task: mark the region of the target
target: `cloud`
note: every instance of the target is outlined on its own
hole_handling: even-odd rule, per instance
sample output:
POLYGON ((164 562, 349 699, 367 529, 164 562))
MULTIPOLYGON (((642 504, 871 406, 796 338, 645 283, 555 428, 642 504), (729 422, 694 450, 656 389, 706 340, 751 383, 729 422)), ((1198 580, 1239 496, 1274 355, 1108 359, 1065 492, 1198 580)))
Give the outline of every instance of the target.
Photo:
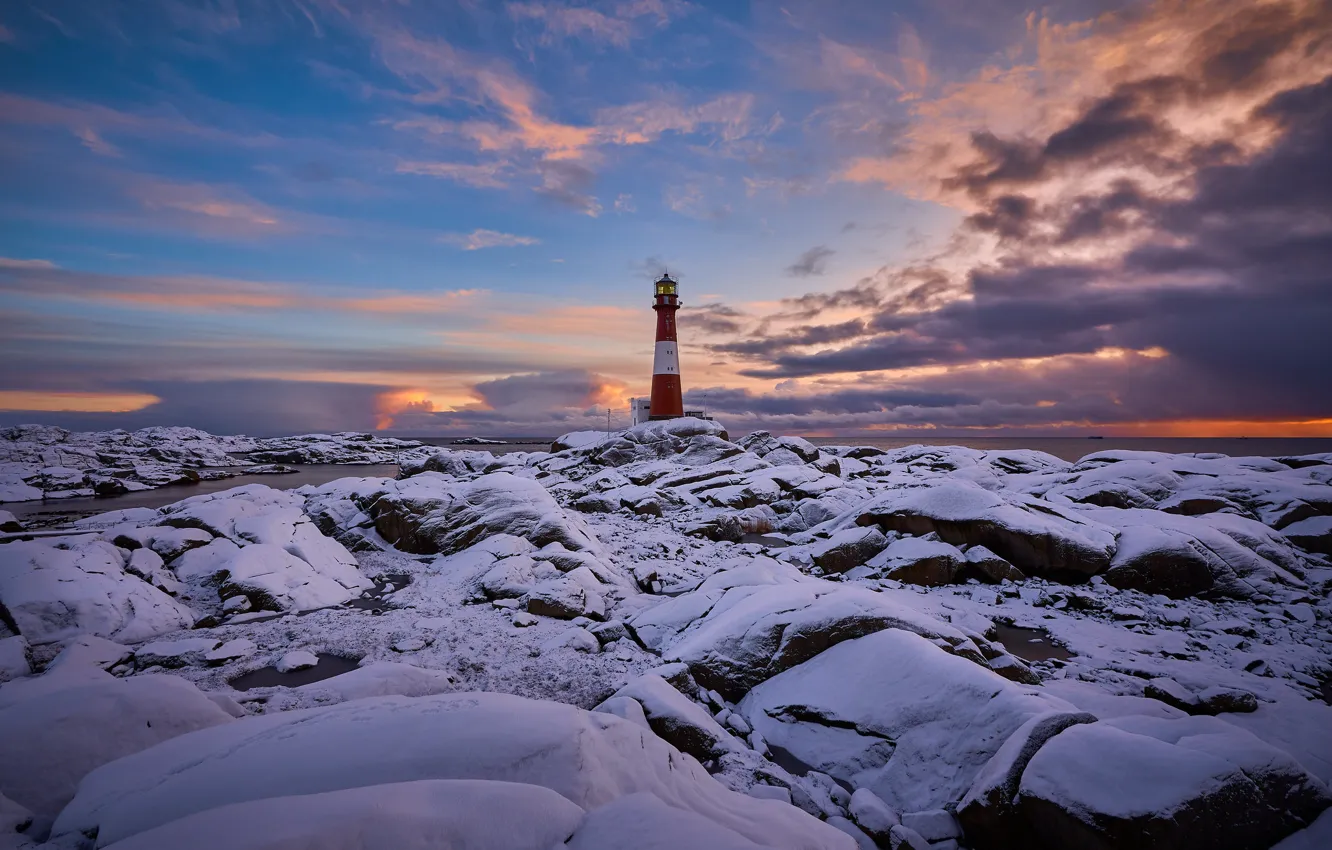
POLYGON ((828 259, 836 253, 833 249, 820 245, 811 248, 802 253, 792 265, 788 266, 786 270, 788 275, 798 277, 806 277, 825 274, 828 259))
POLYGON ((54 412, 48 409, 32 411, 0 410, 0 423, 11 425, 39 421, 79 430, 132 429, 157 425, 184 425, 222 434, 279 435, 324 430, 369 430, 375 426, 377 398, 389 388, 383 386, 295 381, 250 380, 226 380, 191 382, 166 382, 144 381, 126 384, 126 389, 148 394, 160 400, 141 408, 123 412, 54 412))
POLYGON ((589 6, 574 6, 551 2, 516 2, 505 5, 509 15, 515 22, 538 24, 541 28, 540 44, 549 45, 565 39, 574 38, 626 48, 640 32, 639 20, 647 18, 657 27, 663 27, 672 19, 688 12, 690 8, 689 4, 675 0, 629 0, 612 4, 606 13, 589 6))
POLYGON ((457 233, 446 234, 440 237, 440 241, 457 246, 468 251, 497 247, 531 246, 541 243, 538 238, 507 233, 485 229, 477 229, 468 234, 457 233))
POLYGON ((476 164, 420 161, 401 161, 394 167, 398 173, 422 175, 451 180, 462 184, 480 188, 504 188, 507 184, 501 176, 509 169, 505 163, 482 163, 476 164))
MULTIPOLYGON (((1322 380, 1318 364, 1332 362, 1332 341, 1320 329, 1332 320, 1332 168, 1323 152, 1332 145, 1332 12, 1323 5, 1292 0, 1254 5, 1157 2, 1137 17, 1111 16, 1075 29, 1035 20, 1031 36, 1043 47, 1036 66, 989 69, 934 101, 921 101, 898 153, 874 160, 877 171, 859 176, 945 200, 968 213, 947 249, 923 264, 886 269, 847 288, 788 299, 749 337, 713 344, 711 349, 748 361, 740 374, 756 379, 877 382, 914 390, 964 393, 979 404, 883 413, 878 422, 903 426, 1092 427, 1094 423, 1171 420, 1309 422, 1332 417, 1332 396, 1309 391, 1322 380)), ((819 416, 785 408, 783 423, 815 427, 819 416)))

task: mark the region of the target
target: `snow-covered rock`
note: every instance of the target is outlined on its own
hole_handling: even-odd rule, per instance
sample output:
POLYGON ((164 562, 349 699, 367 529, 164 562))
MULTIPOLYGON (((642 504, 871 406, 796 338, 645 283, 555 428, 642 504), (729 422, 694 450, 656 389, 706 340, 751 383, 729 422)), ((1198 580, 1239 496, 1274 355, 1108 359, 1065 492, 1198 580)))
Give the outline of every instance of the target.
POLYGON ((449 692, 456 689, 454 677, 444 671, 424 669, 407 664, 380 661, 367 664, 356 669, 321 681, 299 686, 295 689, 314 703, 342 702, 365 698, 395 695, 409 697, 425 696, 449 692))
POLYGON ((1052 504, 1040 503, 1015 496, 1004 496, 969 483, 948 481, 890 491, 865 508, 858 509, 855 518, 859 525, 875 524, 887 530, 922 536, 932 532, 955 546, 983 545, 1029 575, 1073 573, 1089 576, 1108 567, 1115 550, 1115 530, 1052 504))
POLYGON ((778 745, 811 767, 857 787, 866 787, 897 811, 923 811, 959 801, 1003 742, 1031 718, 1052 711, 1070 711, 1072 706, 1035 688, 1019 686, 970 661, 950 655, 918 634, 892 628, 843 642, 753 688, 738 709, 769 745, 778 745))
POLYGON ((195 618, 194 612, 149 583, 126 572, 129 553, 101 540, 80 537, 12 542, 0 546, 0 610, 4 610, 11 627, 33 644, 49 643, 84 634, 91 634, 131 643, 191 626, 195 618))
POLYGON ((638 703, 649 725, 657 735, 679 749, 701 760, 706 760, 742 746, 703 708, 684 695, 658 675, 647 674, 630 681, 609 699, 632 699, 638 703))
POLYGON ((952 583, 967 563, 966 556, 955 547, 942 541, 917 537, 903 537, 890 543, 865 565, 866 574, 883 577, 910 584, 926 586, 939 586, 952 583))
POLYGON ((627 795, 646 792, 671 807, 689 812, 767 847, 850 850, 844 835, 795 809, 730 791, 711 777, 698 763, 631 722, 603 713, 494 693, 467 693, 414 698, 388 697, 358 700, 333 706, 245 718, 193 733, 106 765, 84 779, 74 800, 61 812, 52 834, 58 838, 96 831, 100 843, 111 844, 202 811, 249 801, 427 779, 483 779, 544 785, 585 810, 593 810, 627 795))
POLYGON ((0 639, 0 683, 13 679, 29 675, 32 671, 29 656, 30 646, 27 640, 20 634, 6 638, 0 639))
MULTIPOLYGON (((384 479, 361 479, 340 493, 372 517, 379 534, 402 550, 418 554, 456 553, 490 536, 505 534, 526 539, 538 548, 556 542, 569 550, 599 552, 601 547, 581 517, 566 512, 538 482, 506 472, 491 473, 462 483, 440 473, 425 472, 397 482, 384 479)), ((322 487, 316 493, 328 497, 350 482, 346 480, 322 487)))
POLYGON ((957 808, 957 816, 971 845, 978 850, 1000 850, 1025 843, 1029 837, 1029 831, 1022 819, 1018 797, 1022 775, 1033 756, 1051 738, 1073 725, 1096 722, 1096 716, 1085 712, 1053 711, 1032 717, 1008 737, 981 770, 957 808))
POLYGON ((725 592, 714 606, 663 653, 664 660, 685 662, 699 682, 735 699, 757 684, 812 658, 836 644, 884 629, 905 629, 929 638, 961 643, 966 637, 953 627, 915 609, 895 603, 884 595, 858 588, 801 584, 736 587, 725 592))
POLYGON ((82 778, 95 768, 185 733, 230 722, 233 718, 186 680, 166 675, 145 675, 120 680, 91 667, 73 668, 35 678, 9 682, 0 689, 0 792, 33 812, 44 826, 49 824, 72 797, 82 778))
POLYGON ((1141 717, 1127 717, 1068 728, 1039 748, 1023 773, 1020 788, 1022 816, 1035 838, 1055 846, 1167 847, 1224 850, 1268 846, 1308 824, 1332 804, 1332 796, 1326 786, 1285 753, 1220 720, 1200 717, 1169 720, 1141 717))
POLYGON ((389 783, 310 794, 257 799, 209 809, 175 820, 115 843, 114 850, 157 850, 188 847, 194 850, 290 850, 295 847, 349 850, 393 850, 397 848, 454 847, 472 850, 548 850, 567 841, 586 817, 583 809, 551 790, 538 785, 484 780, 456 779, 389 783))
POLYGON ((814 563, 826 571, 842 573, 869 561, 881 552, 890 542, 877 528, 869 528, 851 528, 840 531, 811 548, 810 553, 814 563))

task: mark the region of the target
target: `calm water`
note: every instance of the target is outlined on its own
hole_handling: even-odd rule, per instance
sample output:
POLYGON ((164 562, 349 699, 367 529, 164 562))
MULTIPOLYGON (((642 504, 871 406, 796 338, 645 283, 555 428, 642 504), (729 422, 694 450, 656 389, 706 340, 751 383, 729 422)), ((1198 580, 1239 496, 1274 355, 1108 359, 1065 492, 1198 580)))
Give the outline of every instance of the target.
POLYGON ((158 508, 193 496, 223 491, 249 484, 259 483, 276 489, 294 489, 308 484, 317 485, 345 477, 397 477, 398 467, 392 464, 347 465, 321 464, 317 465, 293 465, 298 471, 290 474, 242 475, 225 479, 165 486, 156 489, 106 497, 85 497, 39 502, 5 503, 3 507, 22 522, 33 527, 46 526, 108 511, 141 507, 158 508))
POLYGON ((867 445, 885 449, 894 449, 917 444, 936 445, 958 445, 980 450, 999 450, 1032 449, 1048 453, 1071 462, 1093 453, 1109 450, 1130 450, 1175 453, 1218 453, 1236 457, 1243 456, 1279 457, 1332 452, 1332 439, 1326 438, 1122 438, 1108 437, 1101 439, 1062 437, 1012 437, 1008 438, 928 437, 917 436, 897 438, 859 437, 811 438, 810 442, 819 445, 867 445))

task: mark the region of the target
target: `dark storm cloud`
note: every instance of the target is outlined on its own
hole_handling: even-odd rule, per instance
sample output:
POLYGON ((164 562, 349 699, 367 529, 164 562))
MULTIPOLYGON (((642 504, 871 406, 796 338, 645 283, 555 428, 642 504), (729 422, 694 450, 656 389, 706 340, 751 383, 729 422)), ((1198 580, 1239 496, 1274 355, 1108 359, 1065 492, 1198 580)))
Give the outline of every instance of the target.
POLYGON ((589 372, 571 370, 567 371, 520 374, 476 384, 473 388, 492 409, 526 408, 535 411, 555 407, 585 407, 593 402, 605 380, 589 372))
POLYGON ((710 304, 700 307, 686 307, 681 310, 682 314, 681 328, 687 328, 689 333, 700 332, 706 335, 716 335, 721 336, 739 333, 743 327, 739 320, 745 318, 745 314, 725 304, 710 304))
POLYGON ((813 414, 835 415, 877 413, 900 407, 919 407, 936 408, 980 404, 980 397, 953 392, 937 392, 895 388, 843 389, 838 391, 810 394, 756 394, 744 389, 711 388, 687 392, 685 399, 688 405, 698 405, 712 412, 738 414, 807 416, 813 414))
POLYGON ((179 425, 195 427, 217 434, 243 434, 269 436, 315 431, 370 430, 376 425, 377 396, 391 388, 375 385, 264 380, 231 380, 223 381, 177 382, 138 381, 121 384, 117 390, 154 394, 162 401, 137 411, 121 413, 86 413, 35 411, 0 411, 0 424, 11 425, 38 422, 79 430, 130 429, 159 425, 179 425))
MULTIPOLYGON (((748 370, 748 375, 778 378, 1092 352, 1105 348, 1166 349, 1171 364, 1131 380, 1141 402, 1134 415, 1173 408, 1169 397, 1189 382, 1214 388, 1227 403, 1200 403, 1178 415, 1279 415, 1332 416, 1332 393, 1309 391, 1325 383, 1332 358, 1332 196, 1332 82, 1332 78, 1274 96, 1250 117, 1251 124, 1273 123, 1283 135, 1267 151, 1244 163, 1213 162, 1196 169, 1193 196, 1175 201, 1151 197, 1124 180, 1105 193, 1069 199, 1061 208, 1040 210, 1008 193, 996 196, 969 224, 998 233, 1016 243, 997 268, 975 270, 968 276, 972 298, 922 312, 879 311, 868 324, 875 335, 842 348, 802 354, 775 346, 767 366, 748 370), (1112 261, 1048 265, 1025 234, 1039 224, 1054 224, 1064 242, 1121 231, 1130 212, 1148 229, 1136 246, 1112 261)), ((1160 98, 1172 87, 1155 80, 1113 106, 1103 100, 1049 140, 1032 159, 992 141, 981 142, 1003 153, 972 187, 1035 179, 1057 158, 1129 154, 1133 140, 1139 160, 1167 159, 1150 141, 1165 136, 1131 119, 1147 91, 1160 98)), ((1225 61, 1249 69, 1226 78, 1229 86, 1245 85, 1267 61, 1235 55, 1225 61)), ((1178 161, 1165 167, 1183 169, 1196 163, 1178 161)), ((1240 34, 1223 43, 1232 48, 1240 34)))
POLYGON ((786 271, 788 275, 798 277, 807 277, 825 274, 828 259, 836 253, 833 249, 820 245, 811 248, 802 253, 793 264, 787 267, 786 271))
POLYGON ((841 342, 861 336, 865 333, 866 323, 861 319, 854 319, 842 324, 805 326, 780 334, 762 335, 739 341, 711 346, 712 350, 745 356, 767 356, 793 347, 841 342))

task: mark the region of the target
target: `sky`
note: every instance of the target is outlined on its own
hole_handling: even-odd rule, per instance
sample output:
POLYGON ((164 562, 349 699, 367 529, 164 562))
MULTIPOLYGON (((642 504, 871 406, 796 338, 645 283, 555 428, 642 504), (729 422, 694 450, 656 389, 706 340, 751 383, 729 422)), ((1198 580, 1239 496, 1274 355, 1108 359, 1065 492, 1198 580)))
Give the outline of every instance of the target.
POLYGON ((0 11, 0 426, 39 421, 82 430, 172 424, 253 435, 371 429, 410 435, 545 436, 628 421, 628 398, 649 392, 653 342, 651 280, 665 269, 681 280, 681 360, 687 407, 703 407, 739 434, 757 428, 804 435, 1332 436, 1332 5, 1322 0, 1070 0, 1048 3, 953 0, 521 0, 10 0, 0 11))

